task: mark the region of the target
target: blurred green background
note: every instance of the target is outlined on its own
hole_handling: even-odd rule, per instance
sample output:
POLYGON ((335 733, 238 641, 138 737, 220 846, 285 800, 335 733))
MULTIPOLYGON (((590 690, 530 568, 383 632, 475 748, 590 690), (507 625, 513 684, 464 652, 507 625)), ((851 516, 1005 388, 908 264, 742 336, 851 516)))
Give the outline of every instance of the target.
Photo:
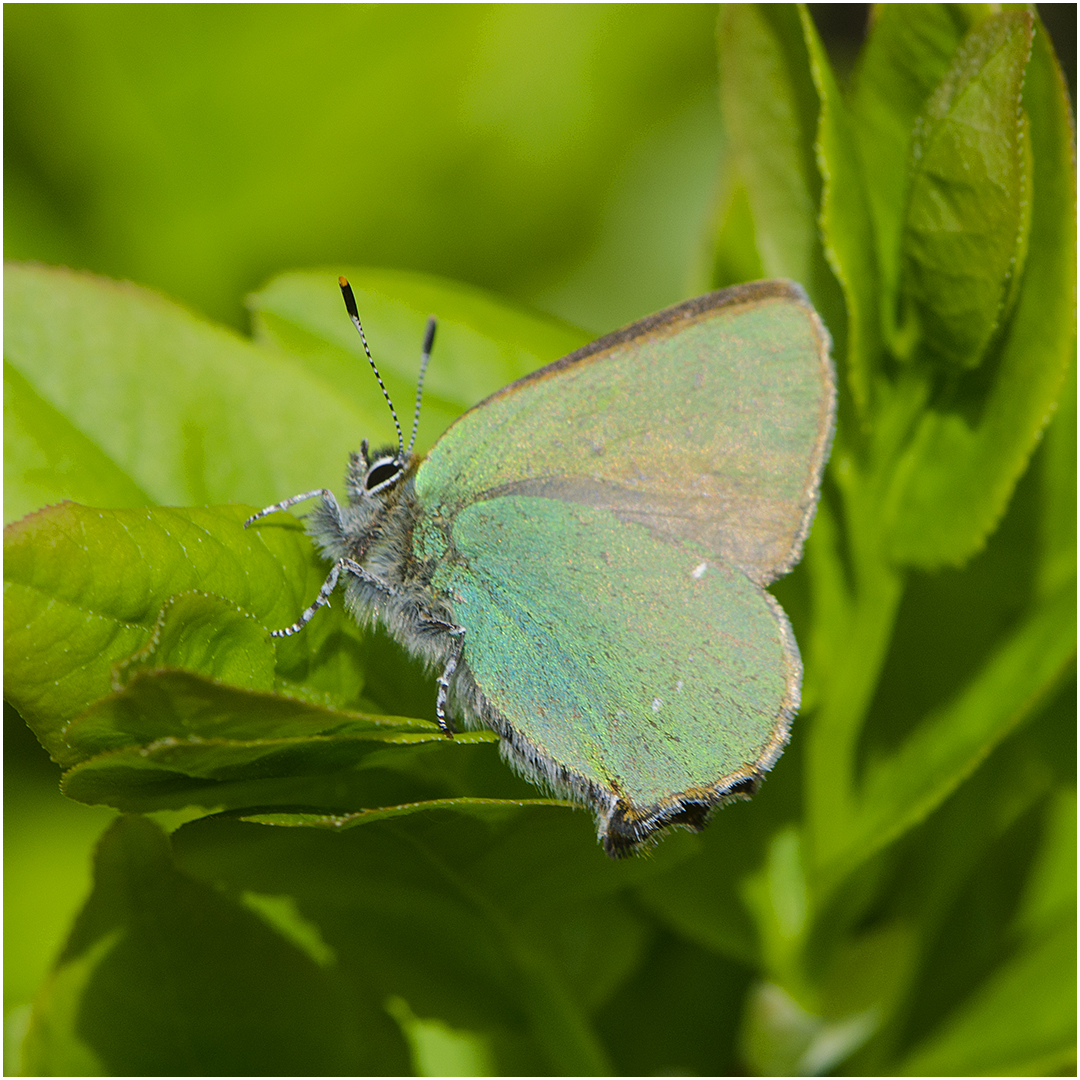
MULTIPOLYGON (((718 110, 714 5, 575 5, 398 7, 254 5, 197 6, 18 5, 5 10, 5 257, 66 265, 150 285, 218 320, 246 328, 243 296, 282 269, 331 264, 387 266, 440 274, 489 288, 594 331, 605 331, 697 292, 708 282, 710 251, 702 246, 715 210, 723 137, 718 110)), ((849 72, 864 33, 869 5, 809 5, 841 79, 849 72)), ((1039 5, 1075 95, 1075 5, 1039 5)))
MULTIPOLYGON (((281 270, 336 264, 382 266, 428 272, 475 284, 598 334, 710 288, 724 138, 718 110, 714 6, 208 6, 18 5, 5 8, 5 257, 81 268, 153 287, 213 319, 247 330, 245 296, 281 270)), ((5 710, 6 927, 5 1013, 29 1002, 88 888, 90 847, 113 812, 69 803, 56 792, 58 773, 16 715, 5 710)), ((867 5, 811 5, 811 11, 841 77, 849 71, 867 19, 867 5)), ((1075 5, 1040 5, 1075 99, 1075 5)))
POLYGON ((680 298, 693 287, 694 253, 710 215, 721 149, 712 7, 528 6, 524 7, 178 6, 162 7, 23 7, 6 15, 6 254, 85 268, 155 286, 218 319, 243 326, 243 296, 283 267, 358 263, 420 270, 472 281, 599 330, 680 298))

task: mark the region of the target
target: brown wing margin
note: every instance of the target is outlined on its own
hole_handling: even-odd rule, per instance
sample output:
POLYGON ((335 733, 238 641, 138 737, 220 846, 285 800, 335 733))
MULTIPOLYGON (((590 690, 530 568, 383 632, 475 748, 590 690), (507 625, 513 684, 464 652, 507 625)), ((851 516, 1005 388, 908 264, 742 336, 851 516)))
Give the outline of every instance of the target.
MULTIPOLYGON (((481 408, 488 402, 502 397, 534 381, 551 376, 568 367, 655 330, 666 329, 680 322, 688 322, 705 313, 724 308, 741 306, 765 299, 788 299, 806 308, 812 315, 821 335, 824 355, 828 356, 831 349, 831 338, 802 287, 796 283, 785 279, 772 279, 743 284, 712 292, 667 309, 604 336, 500 389, 467 411, 481 408)), ((829 383, 835 395, 834 376, 829 362, 829 383)))

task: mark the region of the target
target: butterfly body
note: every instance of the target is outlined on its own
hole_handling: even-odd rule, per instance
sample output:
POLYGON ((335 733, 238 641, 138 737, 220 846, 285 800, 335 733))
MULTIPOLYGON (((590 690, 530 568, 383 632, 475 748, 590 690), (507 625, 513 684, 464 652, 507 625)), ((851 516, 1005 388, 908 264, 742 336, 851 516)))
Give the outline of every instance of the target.
MULTIPOLYGON (((429 665, 445 663, 446 644, 442 639, 452 616, 431 589, 432 565, 413 553, 412 533, 422 514, 416 498, 414 480, 418 460, 410 455, 394 485, 382 492, 369 496, 363 482, 371 467, 362 455, 353 455, 347 476, 348 503, 342 507, 325 498, 307 518, 307 530, 327 560, 334 563, 345 562, 345 590, 347 607, 361 623, 382 622, 393 636, 429 665), (354 565, 367 571, 363 576, 350 569, 354 565)), ((373 456, 379 462, 383 454, 373 456)))
POLYGON ((307 528, 335 569, 307 618, 344 573, 347 604, 360 620, 378 619, 404 647, 439 673, 438 711, 499 733, 505 757, 531 780, 595 810, 601 842, 612 857, 631 853, 668 825, 701 828, 716 805, 751 794, 782 751, 799 698, 802 665, 788 620, 763 586, 795 564, 810 523, 832 431, 835 393, 827 334, 800 290, 786 282, 764 282, 702 297, 609 336, 500 391, 456 421, 422 462, 399 446, 369 456, 366 443, 350 462, 345 507, 324 491, 307 528))

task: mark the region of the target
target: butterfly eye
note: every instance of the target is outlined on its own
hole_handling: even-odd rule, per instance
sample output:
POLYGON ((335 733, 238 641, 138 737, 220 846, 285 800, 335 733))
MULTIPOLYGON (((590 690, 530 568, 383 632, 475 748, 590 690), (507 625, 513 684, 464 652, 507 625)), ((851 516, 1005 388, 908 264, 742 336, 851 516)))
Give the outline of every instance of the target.
POLYGON ((365 491, 369 494, 375 493, 390 485, 401 474, 401 466, 399 460, 395 457, 386 457, 376 460, 370 467, 365 477, 364 484, 365 491))

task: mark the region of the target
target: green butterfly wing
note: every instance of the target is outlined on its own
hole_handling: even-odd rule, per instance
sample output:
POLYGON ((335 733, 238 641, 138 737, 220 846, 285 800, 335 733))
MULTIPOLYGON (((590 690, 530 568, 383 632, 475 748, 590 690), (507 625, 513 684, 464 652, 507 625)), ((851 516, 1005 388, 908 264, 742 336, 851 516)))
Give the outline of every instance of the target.
POLYGON ((658 537, 692 541, 762 584, 786 572, 798 559, 812 516, 834 424, 835 388, 827 334, 801 290, 790 283, 773 281, 737 287, 691 301, 607 337, 507 387, 465 414, 442 436, 418 470, 415 487, 422 505, 449 516, 478 499, 514 494, 549 497, 607 509, 621 521, 641 523, 658 537))
POLYGON ((608 850, 619 855, 668 821, 702 822, 685 807, 707 808, 769 768, 782 749, 798 700, 802 666, 785 615, 761 586, 795 564, 811 520, 832 431, 836 395, 827 334, 800 289, 785 282, 764 282, 702 297, 608 337, 508 387, 457 420, 416 471, 415 488, 423 512, 414 532, 415 554, 436 569, 431 583, 465 631, 462 656, 471 691, 457 690, 467 712, 500 730, 514 760, 529 774, 595 806, 608 850))
POLYGON ((778 754, 786 738, 786 722, 798 704, 799 658, 785 618, 768 595, 737 569, 706 559, 700 551, 659 540, 641 525, 621 523, 605 510, 543 498, 514 496, 473 503, 458 513, 452 527, 453 557, 441 561, 432 585, 451 596, 456 619, 466 628, 462 657, 488 703, 513 729, 526 768, 573 794, 613 795, 642 820, 688 797, 707 803, 739 780, 752 780, 778 754))

